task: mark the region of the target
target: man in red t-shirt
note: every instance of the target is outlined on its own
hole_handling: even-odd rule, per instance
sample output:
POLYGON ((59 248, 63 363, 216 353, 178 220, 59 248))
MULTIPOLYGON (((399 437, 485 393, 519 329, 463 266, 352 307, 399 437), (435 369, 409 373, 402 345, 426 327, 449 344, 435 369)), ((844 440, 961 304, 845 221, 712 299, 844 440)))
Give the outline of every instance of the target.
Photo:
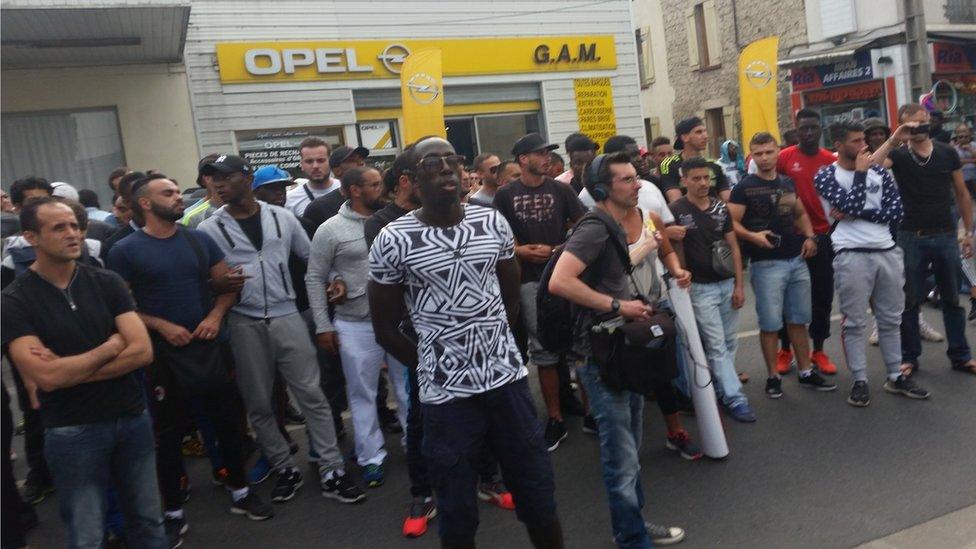
MULTIPOLYGON (((823 351, 823 343, 830 335, 830 318, 832 307, 834 286, 833 277, 833 253, 829 235, 831 223, 828 217, 829 209, 825 208, 814 187, 813 180, 820 168, 833 163, 837 159, 834 154, 820 146, 822 127, 819 113, 810 109, 801 109, 795 116, 796 128, 799 138, 799 144, 782 149, 779 154, 776 171, 793 179, 797 195, 801 200, 811 221, 818 240, 818 254, 806 259, 811 279, 812 319, 809 330, 813 343, 812 362, 822 374, 836 375, 837 367, 823 351)), ((782 347, 777 356, 777 368, 780 374, 787 374, 794 359, 784 329, 781 334, 782 347)))

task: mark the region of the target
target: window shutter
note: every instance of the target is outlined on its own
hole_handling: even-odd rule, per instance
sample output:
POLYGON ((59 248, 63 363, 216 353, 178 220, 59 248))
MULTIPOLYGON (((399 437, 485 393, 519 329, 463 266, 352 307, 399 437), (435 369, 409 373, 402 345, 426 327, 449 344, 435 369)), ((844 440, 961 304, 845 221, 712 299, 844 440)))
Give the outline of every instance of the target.
POLYGON ((686 11, 686 19, 687 41, 689 52, 689 65, 691 69, 696 70, 700 68, 698 44, 697 28, 694 8, 691 8, 686 11))
POLYGON ((726 106, 722 108, 722 113, 726 138, 734 140, 740 143, 740 148, 741 150, 742 141, 746 138, 739 139, 738 134, 738 129, 735 124, 735 107, 731 106, 726 106))
POLYGON ((640 45, 643 58, 644 71, 642 84, 649 85, 653 83, 655 78, 654 65, 652 50, 650 42, 650 27, 644 27, 639 30, 641 38, 640 45))
POLYGON ((823 38, 830 38, 854 32, 857 30, 856 16, 853 0, 820 0, 820 10, 821 27, 823 38))
POLYGON ((706 32, 706 40, 708 56, 707 63, 709 67, 721 65, 721 56, 722 50, 720 33, 714 0, 706 0, 703 4, 703 15, 706 32))

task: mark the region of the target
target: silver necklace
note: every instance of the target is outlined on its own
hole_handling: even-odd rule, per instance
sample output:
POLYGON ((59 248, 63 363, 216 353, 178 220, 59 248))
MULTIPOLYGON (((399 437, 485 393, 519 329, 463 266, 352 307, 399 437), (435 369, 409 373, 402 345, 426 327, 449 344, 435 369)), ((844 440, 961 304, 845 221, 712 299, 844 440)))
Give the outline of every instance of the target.
POLYGON ((911 147, 912 146, 908 146, 910 155, 916 164, 922 167, 926 166, 930 161, 933 155, 934 151, 934 144, 932 149, 927 157, 926 156, 923 162, 920 158, 911 147))

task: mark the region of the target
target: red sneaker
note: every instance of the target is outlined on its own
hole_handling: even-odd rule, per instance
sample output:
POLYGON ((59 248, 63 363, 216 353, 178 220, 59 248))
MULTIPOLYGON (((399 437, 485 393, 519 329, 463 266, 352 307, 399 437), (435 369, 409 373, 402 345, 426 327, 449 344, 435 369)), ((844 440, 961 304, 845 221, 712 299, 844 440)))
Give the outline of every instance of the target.
POLYGON ((823 351, 814 351, 811 355, 811 361, 821 374, 830 375, 835 375, 837 372, 837 367, 823 351))
POLYGON ((427 530, 429 520, 433 519, 437 514, 437 510, 432 498, 428 497, 414 497, 408 508, 408 515, 405 520, 403 526, 403 535, 406 537, 416 538, 422 536, 427 530))
POLYGON ((791 370, 794 357, 791 350, 780 349, 777 353, 776 364, 776 369, 779 374, 782 375, 788 374, 791 370))
POLYGON ((507 489, 503 483, 499 482, 494 482, 490 483, 479 483, 478 494, 479 499, 483 501, 489 502, 503 509, 510 510, 515 510, 515 505, 512 495, 507 489))

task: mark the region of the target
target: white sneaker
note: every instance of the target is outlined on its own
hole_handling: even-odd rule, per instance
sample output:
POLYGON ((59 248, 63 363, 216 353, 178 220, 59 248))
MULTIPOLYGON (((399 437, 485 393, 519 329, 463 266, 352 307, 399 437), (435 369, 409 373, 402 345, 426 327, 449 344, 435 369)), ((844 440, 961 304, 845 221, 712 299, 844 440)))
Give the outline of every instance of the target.
POLYGON ((868 337, 868 341, 870 345, 875 346, 879 346, 879 335, 878 330, 876 322, 872 330, 872 331, 868 337))
POLYGON ((922 316, 919 316, 919 327, 921 339, 930 342, 941 342, 945 340, 944 336, 929 325, 922 316))

